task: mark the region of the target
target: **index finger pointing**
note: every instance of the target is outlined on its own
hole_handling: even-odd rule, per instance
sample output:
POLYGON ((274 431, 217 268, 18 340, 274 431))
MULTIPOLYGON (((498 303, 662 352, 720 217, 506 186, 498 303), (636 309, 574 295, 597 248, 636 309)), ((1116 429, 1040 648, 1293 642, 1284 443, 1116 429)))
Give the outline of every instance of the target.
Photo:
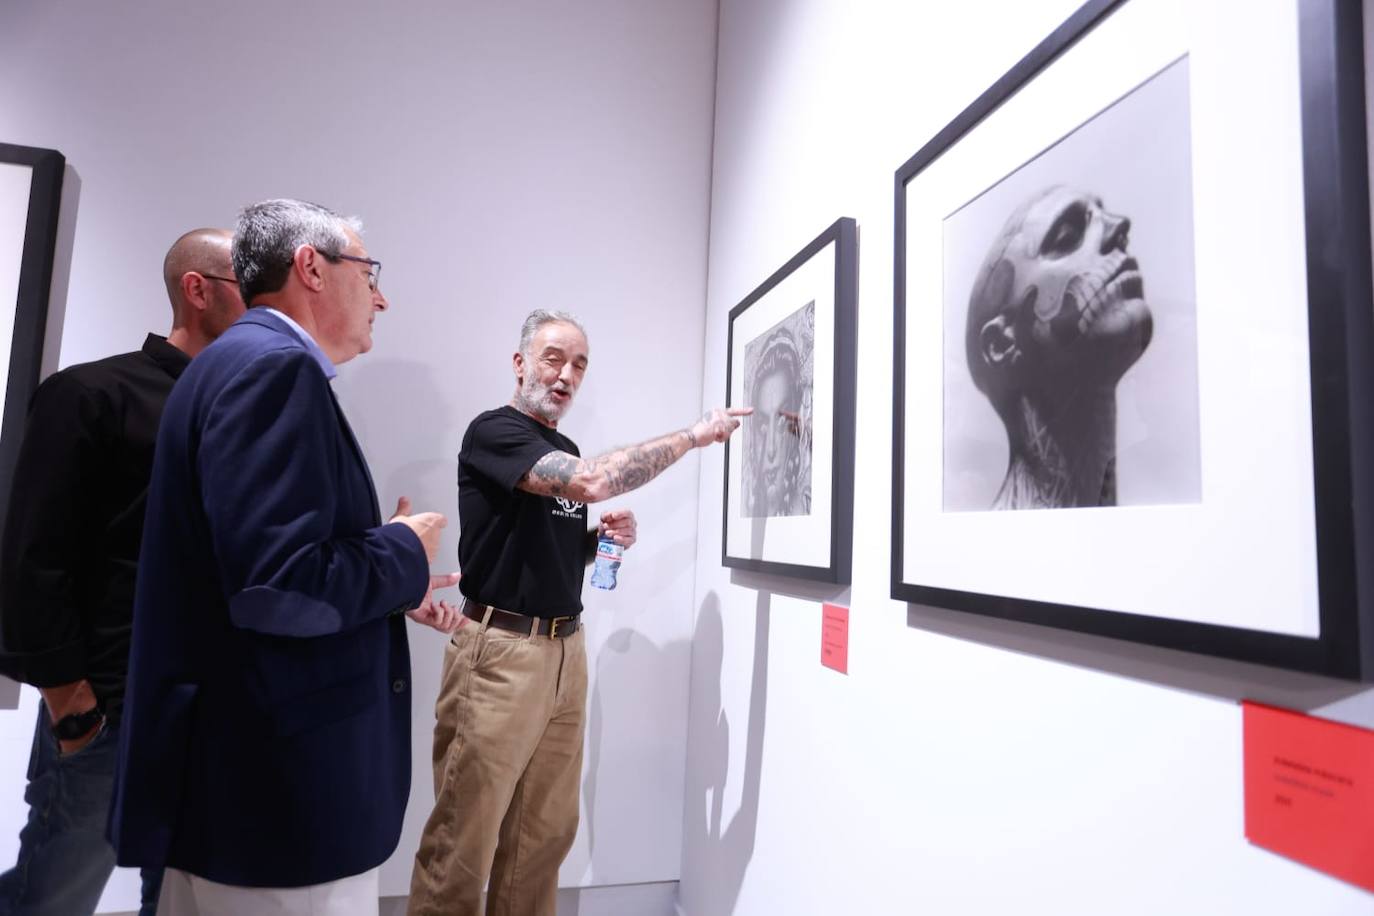
POLYGON ((754 412, 754 407, 727 407, 726 412, 728 415, 736 417, 748 416, 754 412))

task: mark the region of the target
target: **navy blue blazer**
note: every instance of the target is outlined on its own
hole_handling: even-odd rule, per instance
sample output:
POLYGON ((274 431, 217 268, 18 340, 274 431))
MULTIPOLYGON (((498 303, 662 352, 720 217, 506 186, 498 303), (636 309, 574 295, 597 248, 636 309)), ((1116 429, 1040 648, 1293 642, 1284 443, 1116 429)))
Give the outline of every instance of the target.
POLYGON ((418 605, 428 586, 428 562, 418 537, 403 524, 383 524, 369 471, 320 365, 284 321, 253 308, 191 363, 170 394, 158 433, 137 581, 129 677, 110 827, 119 865, 172 866, 223 884, 282 887, 314 884, 360 873, 383 862, 397 846, 410 779, 410 671, 403 612, 418 605))

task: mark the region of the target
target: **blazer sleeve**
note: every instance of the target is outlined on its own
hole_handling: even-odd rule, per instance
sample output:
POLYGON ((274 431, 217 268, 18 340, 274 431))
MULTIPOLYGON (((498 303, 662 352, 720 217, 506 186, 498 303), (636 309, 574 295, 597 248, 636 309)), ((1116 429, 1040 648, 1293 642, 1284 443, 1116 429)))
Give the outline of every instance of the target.
POLYGON ((341 504, 342 474, 355 471, 327 381, 315 361, 302 349, 269 350, 248 364, 218 395, 207 411, 195 457, 208 526, 233 626, 279 636, 310 637, 345 631, 377 618, 418 606, 428 587, 428 561, 418 536, 400 522, 350 530, 348 519, 377 518, 370 495, 365 512, 341 504))

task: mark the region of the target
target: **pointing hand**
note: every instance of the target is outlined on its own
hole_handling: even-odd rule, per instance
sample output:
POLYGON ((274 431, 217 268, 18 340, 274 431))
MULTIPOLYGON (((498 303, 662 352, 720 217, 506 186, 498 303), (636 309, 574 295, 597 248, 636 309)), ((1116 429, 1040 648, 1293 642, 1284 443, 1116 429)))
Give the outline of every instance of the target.
POLYGON ((753 407, 730 407, 714 409, 705 414, 688 431, 696 447, 704 447, 717 442, 725 442, 735 430, 739 428, 742 418, 753 413, 753 407))

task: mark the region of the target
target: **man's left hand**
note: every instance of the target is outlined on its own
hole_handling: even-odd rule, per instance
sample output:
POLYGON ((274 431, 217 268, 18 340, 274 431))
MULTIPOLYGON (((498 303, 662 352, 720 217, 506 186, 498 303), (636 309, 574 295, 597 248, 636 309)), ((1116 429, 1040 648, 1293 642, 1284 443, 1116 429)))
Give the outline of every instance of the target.
POLYGON ((460 573, 449 573, 430 577, 430 585, 419 607, 407 612, 407 616, 418 623, 431 627, 447 635, 454 630, 461 618, 459 607, 442 600, 435 600, 434 589, 451 587, 457 584, 460 578, 460 573))
POLYGON ((637 524, 633 511, 628 509, 614 509, 602 513, 600 517, 600 523, 598 527, 598 537, 610 537, 618 544, 626 548, 633 546, 637 539, 637 524))

